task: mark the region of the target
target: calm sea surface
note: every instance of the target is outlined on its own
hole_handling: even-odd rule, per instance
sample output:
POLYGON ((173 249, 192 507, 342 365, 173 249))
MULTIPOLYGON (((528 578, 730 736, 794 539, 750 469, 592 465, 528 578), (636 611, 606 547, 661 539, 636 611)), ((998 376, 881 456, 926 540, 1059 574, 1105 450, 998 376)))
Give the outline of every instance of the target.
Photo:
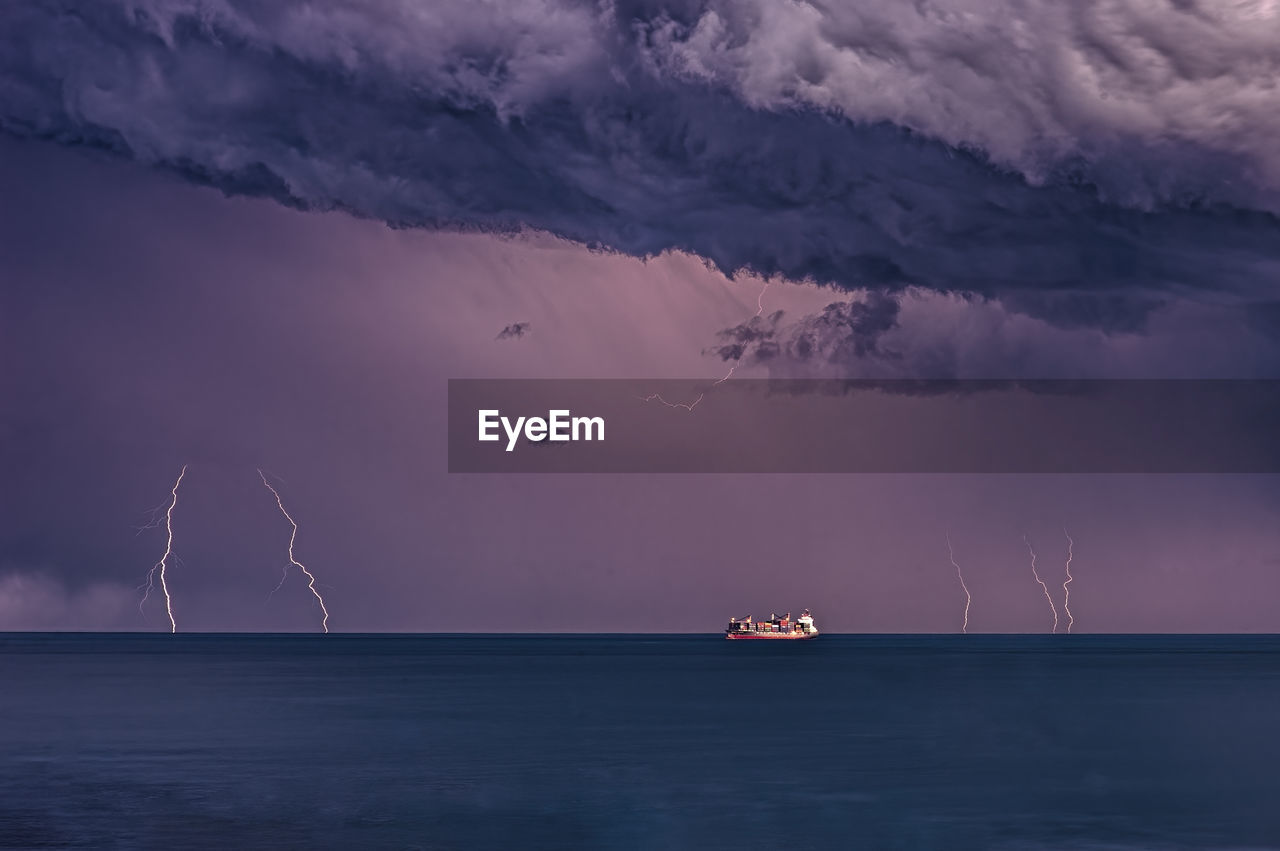
POLYGON ((726 642, 718 636, 281 636, 0 634, 0 848, 639 849, 1137 849, 1280 848, 1280 637, 962 637, 828 636, 801 643, 726 642))

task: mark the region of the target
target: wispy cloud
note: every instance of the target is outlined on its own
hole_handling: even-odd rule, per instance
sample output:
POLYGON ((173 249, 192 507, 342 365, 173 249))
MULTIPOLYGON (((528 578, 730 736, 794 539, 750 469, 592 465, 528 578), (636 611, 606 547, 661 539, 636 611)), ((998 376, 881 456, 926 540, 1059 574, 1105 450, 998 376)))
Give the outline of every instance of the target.
POLYGON ((522 321, 507 325, 499 332, 495 338, 497 340, 518 339, 523 337, 530 329, 531 323, 526 321, 522 321))

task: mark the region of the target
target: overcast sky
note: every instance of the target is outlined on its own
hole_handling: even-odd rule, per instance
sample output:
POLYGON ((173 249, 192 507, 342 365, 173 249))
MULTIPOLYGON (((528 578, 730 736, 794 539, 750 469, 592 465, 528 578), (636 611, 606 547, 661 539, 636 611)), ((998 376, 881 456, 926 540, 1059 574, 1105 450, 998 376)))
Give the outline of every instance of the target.
POLYGON ((269 470, 300 529, 294 554, 318 576, 336 630, 717 630, 729 616, 809 607, 834 631, 958 631, 965 599, 946 550, 948 533, 972 596, 969 631, 1048 631, 1053 616, 1031 572, 1026 536, 1060 609, 1068 530, 1075 541, 1071 601, 1077 631, 1280 630, 1280 488, 1264 476, 465 476, 446 473, 445 380, 460 377, 720 377, 741 356, 735 376, 1008 377, 1280 377, 1280 164, 1273 141, 1280 129, 1280 16, 1275 3, 951 3, 911 5, 508 3, 105 3, 71 16, 40 2, 0 11, 0 629, 168 629, 163 607, 139 612, 137 587, 165 547, 163 528, 138 531, 188 464, 176 511, 170 583, 179 630, 316 630, 319 613, 297 574, 268 600, 285 567, 290 529, 254 469, 269 470))

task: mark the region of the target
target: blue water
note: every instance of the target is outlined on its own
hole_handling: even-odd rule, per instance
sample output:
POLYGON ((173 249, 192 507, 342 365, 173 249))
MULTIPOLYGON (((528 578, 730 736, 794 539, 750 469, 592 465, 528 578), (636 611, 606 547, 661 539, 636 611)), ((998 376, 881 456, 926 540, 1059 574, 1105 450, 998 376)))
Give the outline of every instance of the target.
POLYGON ((330 636, 9 635, 0 635, 0 848, 637 849, 1180 849, 1280 847, 1280 637, 825 637, 802 643, 725 642, 717 636, 406 637, 330 636))

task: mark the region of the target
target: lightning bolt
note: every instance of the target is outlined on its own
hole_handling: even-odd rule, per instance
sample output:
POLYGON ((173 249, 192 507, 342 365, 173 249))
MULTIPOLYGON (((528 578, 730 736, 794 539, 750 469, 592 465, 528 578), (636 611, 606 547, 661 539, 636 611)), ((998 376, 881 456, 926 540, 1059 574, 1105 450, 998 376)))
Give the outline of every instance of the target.
POLYGON ((966 596, 966 602, 964 612, 964 619, 961 632, 967 634, 967 628, 971 599, 971 595, 963 577, 960 567, 954 557, 954 553, 948 530, 946 534, 946 539, 951 563, 955 570, 961 586, 966 596))
MULTIPOLYGON (((280 496, 276 489, 271 485, 263 471, 259 467, 257 470, 264 484, 274 497, 281 512, 291 524, 292 530, 288 546, 288 553, 290 564, 298 567, 308 579, 308 587, 310 591, 317 600, 323 615, 322 627, 325 634, 329 632, 327 625, 329 614, 324 599, 317 589, 315 577, 304 564, 297 560, 294 554, 294 546, 298 530, 297 523, 284 507, 280 496)), ((289 566, 286 566, 281 580, 272 594, 282 586, 287 578, 289 566)))
MULTIPOLYGON (((164 520, 167 532, 167 538, 165 550, 161 558, 148 572, 143 596, 139 603, 139 609, 145 618, 144 607, 155 585, 155 581, 158 575, 160 588, 164 596, 167 615, 171 625, 171 633, 176 633, 176 621, 173 613, 171 596, 167 584, 166 572, 168 560, 172 554, 173 535, 172 524, 172 515, 178 499, 178 490, 187 470, 187 464, 183 466, 171 491, 171 499, 164 513, 164 520)), ((152 528, 158 524, 158 517, 156 521, 144 528, 152 528)))
MULTIPOLYGON (((667 401, 657 392, 645 397, 636 397, 647 403, 655 400, 668 408, 681 408, 691 412, 707 395, 710 390, 702 392, 692 403, 675 403, 667 401)), ((712 383, 712 388, 728 380, 734 374, 746 353, 745 346, 742 354, 733 361, 725 375, 712 383)), ((758 295, 757 302, 757 310, 749 320, 759 318, 763 312, 763 298, 770 285, 767 280, 758 295)))
POLYGON ((1031 570, 1036 581, 1040 584, 1053 613, 1053 624, 1052 633, 1055 634, 1058 627, 1058 612, 1050 594, 1049 594, 1046 583, 1040 578, 1036 569, 1036 555, 1028 538, 1024 534, 1024 541, 1027 545, 1031 556, 1031 570))
POLYGON ((644 397, 637 397, 642 401, 648 403, 656 400, 661 404, 670 408, 682 408, 691 412, 705 397, 706 393, 702 392, 692 403, 675 403, 667 401, 660 393, 654 393, 644 397))
POLYGON ((1069 634, 1071 633, 1074 619, 1069 608, 1069 585, 1073 580, 1070 568, 1073 556, 1073 540, 1064 526, 1064 534, 1067 538, 1069 546, 1068 554, 1066 562, 1066 579, 1063 584, 1064 594, 1064 610, 1069 620, 1067 628, 1069 634))
POLYGON ((162 520, 167 504, 163 502, 146 512, 148 518, 146 522, 135 527, 136 535, 140 535, 144 532, 159 526, 162 520))

